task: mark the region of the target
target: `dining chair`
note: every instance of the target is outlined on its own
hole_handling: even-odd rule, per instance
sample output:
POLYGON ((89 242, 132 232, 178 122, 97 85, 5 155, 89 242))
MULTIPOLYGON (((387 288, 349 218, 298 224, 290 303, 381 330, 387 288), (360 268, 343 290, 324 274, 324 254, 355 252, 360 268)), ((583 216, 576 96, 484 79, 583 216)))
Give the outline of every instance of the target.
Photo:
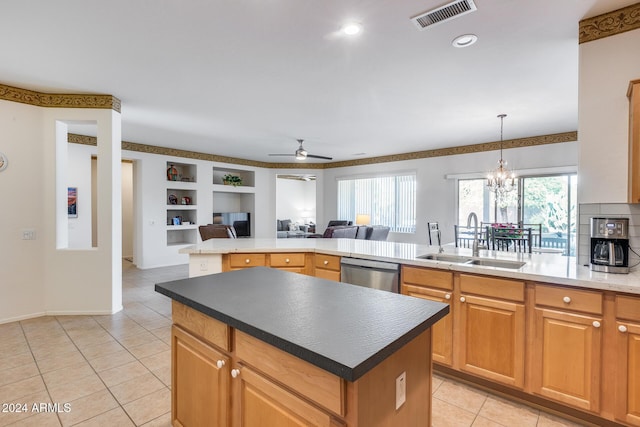
POLYGON ((532 232, 532 243, 533 247, 541 247, 542 243, 542 224, 538 223, 520 223, 517 225, 521 228, 531 228, 532 232))
POLYGON ((439 232, 440 234, 439 226, 438 222, 428 222, 428 239, 429 245, 433 245, 433 237, 434 233, 438 238, 438 242, 436 243, 441 244, 440 239, 439 232))
POLYGON ((504 227, 491 227, 490 230, 491 235, 490 238, 492 250, 518 252, 525 252, 532 253, 532 228, 504 227))

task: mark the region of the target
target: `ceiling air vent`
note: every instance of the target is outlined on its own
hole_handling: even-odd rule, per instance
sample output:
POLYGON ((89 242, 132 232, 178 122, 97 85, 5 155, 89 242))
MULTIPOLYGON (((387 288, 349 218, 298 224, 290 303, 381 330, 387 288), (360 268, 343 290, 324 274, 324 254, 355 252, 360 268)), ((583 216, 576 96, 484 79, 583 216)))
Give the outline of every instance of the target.
POLYGON ((411 18, 411 19, 418 28, 419 30, 423 30, 434 25, 448 21, 474 11, 477 10, 473 0, 457 0, 440 7, 411 18))

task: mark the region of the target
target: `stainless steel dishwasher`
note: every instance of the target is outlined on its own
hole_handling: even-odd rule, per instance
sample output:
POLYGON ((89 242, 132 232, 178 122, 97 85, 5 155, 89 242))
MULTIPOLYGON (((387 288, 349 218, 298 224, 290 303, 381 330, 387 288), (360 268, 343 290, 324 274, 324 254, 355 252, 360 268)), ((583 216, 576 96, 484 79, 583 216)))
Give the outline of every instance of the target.
POLYGON ((400 268, 399 264, 361 259, 353 258, 341 258, 341 282, 398 293, 399 291, 399 280, 400 268))

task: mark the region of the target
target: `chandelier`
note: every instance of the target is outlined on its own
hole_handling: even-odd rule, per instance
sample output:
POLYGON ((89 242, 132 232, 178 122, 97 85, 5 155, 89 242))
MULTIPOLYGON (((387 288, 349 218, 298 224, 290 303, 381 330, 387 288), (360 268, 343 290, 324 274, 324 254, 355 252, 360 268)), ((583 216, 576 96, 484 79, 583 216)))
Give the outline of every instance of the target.
POLYGON ((500 159, 498 163, 498 167, 489 173, 487 179, 487 187, 498 196, 509 192, 516 188, 516 176, 514 172, 507 169, 507 163, 503 158, 502 154, 503 148, 503 121, 507 114, 499 114, 497 117, 501 119, 500 138, 500 159))

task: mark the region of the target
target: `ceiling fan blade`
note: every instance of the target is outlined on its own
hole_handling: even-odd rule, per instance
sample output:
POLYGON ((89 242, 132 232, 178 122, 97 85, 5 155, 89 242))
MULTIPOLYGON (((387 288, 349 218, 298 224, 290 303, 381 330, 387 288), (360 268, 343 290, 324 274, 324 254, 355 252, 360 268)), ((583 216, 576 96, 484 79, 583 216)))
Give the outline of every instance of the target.
POLYGON ((332 157, 330 157, 318 155, 307 154, 307 157, 312 158, 323 159, 328 160, 332 160, 332 157))
POLYGON ((284 156, 291 157, 296 155, 294 154, 267 154, 270 156, 284 156))

